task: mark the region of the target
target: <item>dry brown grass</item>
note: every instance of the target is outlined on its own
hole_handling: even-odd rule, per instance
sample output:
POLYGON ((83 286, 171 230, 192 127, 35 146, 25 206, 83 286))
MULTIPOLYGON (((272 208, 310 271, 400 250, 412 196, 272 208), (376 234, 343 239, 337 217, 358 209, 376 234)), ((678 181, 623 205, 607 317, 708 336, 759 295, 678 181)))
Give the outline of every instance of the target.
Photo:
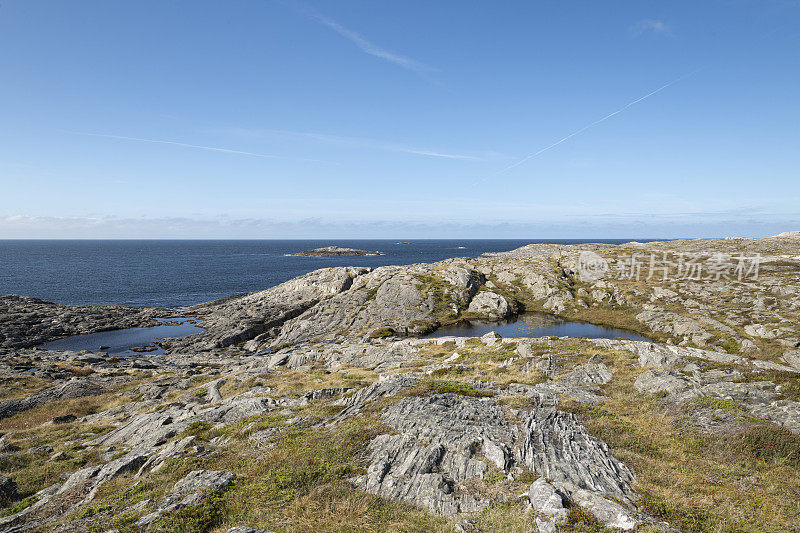
POLYGON ((80 417, 99 412, 126 403, 129 399, 119 396, 115 391, 104 394, 61 400, 45 403, 0 421, 0 432, 18 431, 36 428, 49 421, 54 417, 71 414, 80 417))
POLYGON ((643 495, 642 504, 644 509, 683 531, 724 532, 731 531, 794 531, 800 522, 800 469, 780 460, 763 460, 725 446, 725 436, 701 434, 697 429, 680 424, 677 413, 651 398, 638 394, 632 386, 632 380, 641 372, 623 352, 615 357, 604 356, 611 364, 616 378, 604 388, 609 399, 598 407, 571 406, 580 415, 590 432, 609 443, 618 457, 633 467, 637 477, 637 487, 643 495))

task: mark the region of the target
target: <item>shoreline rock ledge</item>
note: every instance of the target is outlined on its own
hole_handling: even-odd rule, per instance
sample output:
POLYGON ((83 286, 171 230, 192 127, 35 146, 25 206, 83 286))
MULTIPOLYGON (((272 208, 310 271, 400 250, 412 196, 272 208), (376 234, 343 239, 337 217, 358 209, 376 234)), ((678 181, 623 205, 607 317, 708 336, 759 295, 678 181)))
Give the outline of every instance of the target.
POLYGON ((380 255, 380 252, 333 246, 327 246, 329 247, 324 247, 307 250, 299 252, 293 255, 302 256, 328 257, 349 256, 361 256, 380 255))

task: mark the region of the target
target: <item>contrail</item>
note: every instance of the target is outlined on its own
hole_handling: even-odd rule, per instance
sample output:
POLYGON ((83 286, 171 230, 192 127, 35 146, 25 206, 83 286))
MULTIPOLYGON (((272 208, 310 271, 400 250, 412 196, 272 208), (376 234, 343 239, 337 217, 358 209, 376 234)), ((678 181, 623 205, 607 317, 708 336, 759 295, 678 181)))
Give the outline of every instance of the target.
POLYGON ((696 73, 702 69, 698 69, 688 74, 682 76, 629 103, 617 110, 581 128, 550 145, 512 164, 498 172, 497 175, 502 174, 555 147, 575 136, 591 128, 624 111, 630 107, 658 93, 672 85, 696 73))
POLYGON ((172 145, 204 150, 265 158, 282 158, 282 156, 268 154, 258 153, 208 146, 196 145, 174 141, 149 139, 106 134, 73 132, 82 135, 134 141, 151 143, 172 145))

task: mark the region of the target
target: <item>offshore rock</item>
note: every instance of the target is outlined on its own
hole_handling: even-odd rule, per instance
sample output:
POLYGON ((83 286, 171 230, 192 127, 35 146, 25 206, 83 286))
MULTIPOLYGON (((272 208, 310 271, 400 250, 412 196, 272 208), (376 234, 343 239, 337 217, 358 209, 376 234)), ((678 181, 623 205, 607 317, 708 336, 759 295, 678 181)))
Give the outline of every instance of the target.
POLYGON ((374 251, 369 251, 351 248, 347 248, 334 246, 328 246, 330 247, 325 247, 307 250, 299 252, 293 255, 302 256, 335 257, 344 256, 357 256, 380 255, 380 252, 374 251))

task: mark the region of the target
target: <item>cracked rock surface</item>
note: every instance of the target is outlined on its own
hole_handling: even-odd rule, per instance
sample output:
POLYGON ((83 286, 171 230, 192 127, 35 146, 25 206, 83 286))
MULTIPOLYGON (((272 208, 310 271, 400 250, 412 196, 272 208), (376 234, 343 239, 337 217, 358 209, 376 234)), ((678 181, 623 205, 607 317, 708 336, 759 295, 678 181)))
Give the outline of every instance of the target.
POLYGON ((513 413, 511 421, 493 398, 474 398, 451 394, 437 394, 426 398, 407 397, 383 412, 382 420, 397 433, 377 436, 369 445, 370 463, 367 474, 354 481, 358 487, 386 498, 403 500, 428 510, 448 516, 481 511, 490 505, 490 500, 470 489, 469 481, 483 478, 491 466, 512 476, 525 468, 549 480, 568 498, 577 497, 588 501, 596 497, 597 501, 629 501, 637 497, 632 485, 634 477, 630 470, 613 456, 607 445, 589 435, 573 416, 549 407, 538 407, 528 412, 513 413))

